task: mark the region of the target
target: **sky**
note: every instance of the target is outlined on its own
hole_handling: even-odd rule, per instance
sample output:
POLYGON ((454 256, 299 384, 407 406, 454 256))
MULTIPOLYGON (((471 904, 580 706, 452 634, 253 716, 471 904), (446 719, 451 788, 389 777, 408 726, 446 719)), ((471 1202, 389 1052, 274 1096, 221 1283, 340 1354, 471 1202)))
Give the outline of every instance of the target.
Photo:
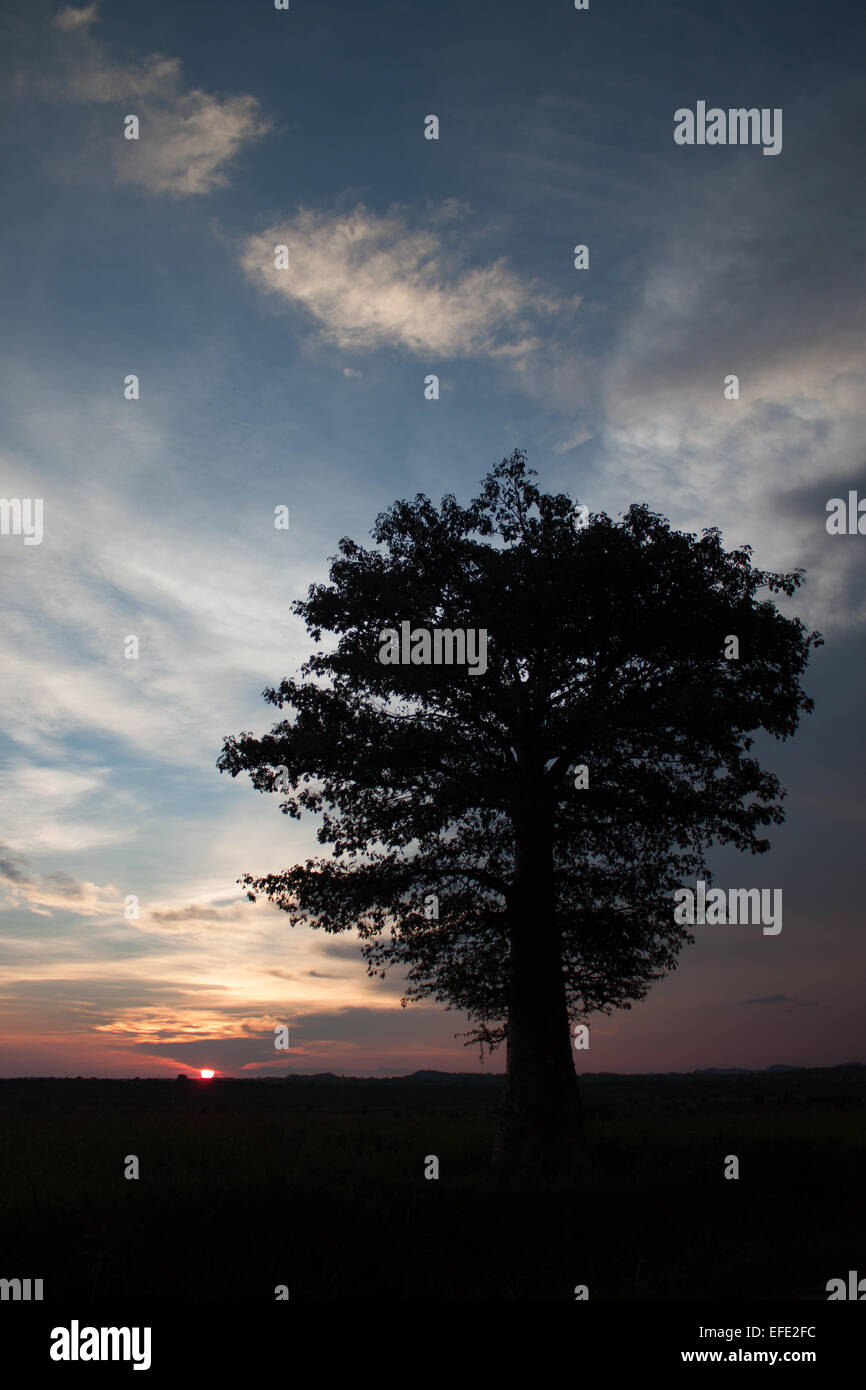
POLYGON ((215 770, 225 736, 274 722, 260 692, 299 670, 313 644, 289 605, 326 576, 341 536, 367 543, 375 516, 399 497, 473 497, 485 473, 520 446, 542 485, 614 517, 641 500, 689 532, 718 525, 729 548, 750 544, 761 568, 806 568, 807 585, 784 609, 825 635, 804 681, 817 706, 791 742, 758 745, 787 790, 787 818, 760 859, 713 852, 716 885, 783 889, 783 931, 770 937, 758 925, 698 927, 676 970, 633 1009, 594 1019, 579 1070, 631 1072, 866 1062, 861 871, 866 536, 827 533, 827 501, 866 488, 862 134, 864 17, 858 6, 738 0, 731 4, 532 3, 293 0, 286 11, 259 0, 69 6, 7 2, 1 22, 0 147, 5 209, 0 228, 0 495, 43 502, 43 539, 0 533, 0 1075, 168 1075, 200 1067, 246 1076, 327 1071, 363 1076, 482 1068, 464 1016, 431 1002, 401 1009, 402 979, 368 980, 357 941, 298 928, 264 901, 248 902, 237 878, 280 870, 318 850, 314 825, 287 820, 270 797, 215 770), (783 148, 676 144, 674 112, 697 105, 782 110, 783 148), (290 1027, 290 1052, 273 1049, 278 1024, 290 1027), (289 270, 274 268, 275 245, 289 247, 289 270), (289 507, 289 529, 274 528, 275 507, 289 507), (575 269, 575 246, 588 246, 589 268, 575 269), (725 399, 728 374, 739 377, 739 399, 725 399), (439 399, 424 398, 428 375, 439 377, 439 399), (128 115, 138 116, 139 139, 124 138, 128 115))

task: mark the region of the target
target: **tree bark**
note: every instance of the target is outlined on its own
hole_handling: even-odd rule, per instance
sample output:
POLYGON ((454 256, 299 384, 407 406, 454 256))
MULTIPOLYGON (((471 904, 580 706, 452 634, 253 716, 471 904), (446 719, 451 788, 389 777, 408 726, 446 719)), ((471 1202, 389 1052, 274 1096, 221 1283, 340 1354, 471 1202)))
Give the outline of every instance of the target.
POLYGON ((582 1127, 578 1078, 574 1067, 562 965, 560 934, 556 923, 553 872, 552 828, 544 814, 528 814, 516 824, 516 881, 510 912, 510 976, 507 1027, 507 1076, 504 1115, 495 1161, 498 1168, 521 1181, 565 1177, 576 1169, 582 1152, 582 1127))

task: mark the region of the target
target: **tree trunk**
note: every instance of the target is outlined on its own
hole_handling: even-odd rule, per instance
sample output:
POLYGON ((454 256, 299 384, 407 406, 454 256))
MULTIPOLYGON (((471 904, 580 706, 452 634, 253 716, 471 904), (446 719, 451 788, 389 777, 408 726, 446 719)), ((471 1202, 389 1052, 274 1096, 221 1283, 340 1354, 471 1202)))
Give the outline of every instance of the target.
POLYGON ((507 1081, 503 1123, 495 1161, 498 1168, 522 1181, 565 1176, 576 1169, 582 1149, 579 1086, 573 1060, 562 966, 560 933, 556 925, 551 830, 544 817, 535 815, 516 825, 517 874, 511 910, 509 1006, 507 1024, 507 1081))

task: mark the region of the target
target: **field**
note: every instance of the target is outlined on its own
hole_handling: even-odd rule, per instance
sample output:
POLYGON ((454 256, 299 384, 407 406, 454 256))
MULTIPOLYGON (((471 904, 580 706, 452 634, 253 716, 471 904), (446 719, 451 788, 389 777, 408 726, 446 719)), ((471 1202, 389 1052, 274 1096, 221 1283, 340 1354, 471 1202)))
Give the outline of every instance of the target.
POLYGON ((717 1075, 583 1078, 587 1164, 575 1182, 513 1194, 494 1177, 489 1162, 502 1096, 501 1078, 364 1080, 290 1079, 143 1080, 29 1079, 0 1081, 0 1277, 43 1277, 46 1297, 273 1300, 276 1285, 286 1285, 292 1300, 573 1300, 575 1285, 588 1285, 590 1299, 826 1298, 825 1282, 864 1264, 864 1067, 717 1075), (739 1156, 739 1180, 723 1178, 725 1157, 739 1156), (425 1157, 437 1155, 440 1180, 424 1179, 425 1157), (139 1180, 123 1178, 128 1154, 139 1159, 139 1180))

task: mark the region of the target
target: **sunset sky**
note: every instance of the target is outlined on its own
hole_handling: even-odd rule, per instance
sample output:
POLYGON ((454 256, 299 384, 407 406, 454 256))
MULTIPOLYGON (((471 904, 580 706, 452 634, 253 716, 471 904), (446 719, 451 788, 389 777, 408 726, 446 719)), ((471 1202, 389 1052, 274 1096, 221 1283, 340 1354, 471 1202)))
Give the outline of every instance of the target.
POLYGON ((699 927, 677 970, 633 1010, 594 1020, 580 1070, 633 1072, 866 1061, 862 911, 866 537, 827 535, 827 500, 866 487, 862 133, 864 16, 850 4, 758 4, 532 3, 293 0, 287 12, 261 0, 101 3, 77 9, 20 0, 0 20, 3 191, 0 496, 44 499, 44 541, 0 534, 0 1075, 151 1075, 209 1066, 222 1073, 338 1072, 385 1076, 422 1068, 479 1070, 478 1050, 463 1047, 464 1017, 432 1003, 401 1008, 402 979, 368 980, 356 940, 297 929, 263 900, 251 905, 235 880, 316 854, 315 826, 281 817, 275 800, 215 770, 224 736, 274 722, 260 691, 297 671, 312 646, 289 604, 323 579, 342 535, 367 543, 374 518, 398 496, 474 496, 485 472, 518 446, 542 484, 614 516, 640 500, 689 531, 719 525, 729 548, 750 543, 760 567, 806 567, 809 583, 785 609, 825 635, 805 680, 817 707, 791 743, 758 745, 788 790, 788 818, 763 858, 713 854, 717 885, 783 889, 784 928, 774 937, 755 926, 699 927), (784 148, 677 146, 673 112, 697 104, 783 109, 784 148), (273 1028, 291 1026, 292 1052, 274 1053, 273 1028), (290 246, 290 272, 273 270, 274 244, 290 246), (140 117, 140 140, 122 138, 127 114, 140 117), (740 400, 723 398, 728 373, 740 376, 740 400), (140 377, 140 400, 124 400, 124 378, 140 377), (424 400, 427 374, 439 375, 440 400, 424 400), (573 268, 577 243, 589 245, 589 270, 573 268), (277 505, 291 509, 288 532, 272 525, 277 505), (124 659, 126 635, 140 638, 139 660, 124 659), (439 141, 423 138, 429 113, 439 116, 439 141), (123 918, 128 894, 140 898, 139 920, 123 918))

